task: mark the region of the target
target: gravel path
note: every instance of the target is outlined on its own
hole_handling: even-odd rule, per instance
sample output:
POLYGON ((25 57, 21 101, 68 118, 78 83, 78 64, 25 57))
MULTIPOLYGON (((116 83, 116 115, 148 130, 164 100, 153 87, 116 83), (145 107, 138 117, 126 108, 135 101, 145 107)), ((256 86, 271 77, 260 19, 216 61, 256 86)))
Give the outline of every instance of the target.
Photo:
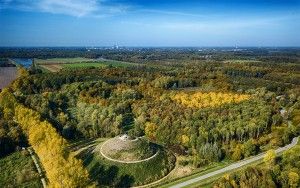
POLYGON ((38 172, 41 178, 41 183, 42 181, 43 188, 46 188, 47 187, 45 177, 44 179, 42 171, 37 161, 37 159, 33 152, 33 149, 29 148, 26 149, 29 151, 29 152, 33 161, 38 172))
MULTIPOLYGON (((101 144, 101 146, 99 150, 101 155, 108 160, 120 163, 130 164, 144 162, 152 159, 158 155, 159 154, 159 150, 157 150, 157 152, 155 154, 148 158, 140 160, 130 161, 126 161, 113 159, 109 157, 102 152, 103 148, 103 147, 106 143, 110 141, 111 140, 109 140, 105 141, 105 142, 101 144)), ((98 148, 95 148, 94 152, 98 150, 98 148)))
MULTIPOLYGON (((214 171, 186 181, 175 185, 173 186, 170 187, 172 188, 180 188, 200 181, 217 175, 233 170, 239 168, 248 164, 259 160, 263 158, 265 154, 266 153, 262 153, 260 154, 255 156, 251 158, 239 161, 221 169, 214 171)), ((293 139, 291 143, 283 147, 276 149, 275 152, 277 154, 281 152, 285 151, 295 146, 298 142, 298 137, 297 137, 293 139)))

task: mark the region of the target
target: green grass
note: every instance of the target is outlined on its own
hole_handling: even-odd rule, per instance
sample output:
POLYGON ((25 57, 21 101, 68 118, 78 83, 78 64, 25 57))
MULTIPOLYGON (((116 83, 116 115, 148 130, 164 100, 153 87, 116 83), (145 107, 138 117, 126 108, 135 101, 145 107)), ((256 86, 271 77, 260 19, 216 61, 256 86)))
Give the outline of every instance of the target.
POLYGON ((220 163, 215 163, 207 166, 202 169, 199 170, 194 172, 193 174, 188 175, 188 176, 176 179, 170 179, 154 186, 155 187, 165 188, 181 183, 199 176, 204 175, 211 172, 218 170, 226 166, 231 165, 227 163, 229 162, 218 162, 220 163))
POLYGON ((10 155, 3 158, 0 158, 0 187, 42 187, 39 176, 36 170, 33 162, 28 152, 24 151, 19 151, 21 152, 16 152, 10 155))
POLYGON ((81 68, 98 67, 105 67, 109 66, 116 67, 126 67, 133 66, 137 65, 137 64, 125 62, 109 60, 107 61, 100 61, 88 62, 74 63, 62 64, 63 67, 67 69, 81 68))
POLYGON ((49 73, 51 72, 47 69, 39 65, 37 65, 38 70, 39 69, 44 73, 49 73))
POLYGON ((106 61, 99 61, 97 62, 107 66, 112 65, 110 66, 117 67, 124 67, 135 66, 139 64, 127 62, 122 61, 108 60, 106 61))
POLYGON ((93 59, 78 57, 76 58, 60 58, 42 59, 35 59, 35 62, 38 64, 63 64, 64 67, 72 67, 76 68, 80 67, 95 66, 95 67, 106 66, 111 65, 115 67, 126 67, 136 65, 135 63, 131 63, 127 62, 112 60, 101 60, 93 59), (66 64, 71 64, 69 65, 64 65, 66 64))
POLYGON ((69 146, 68 145, 69 150, 74 151, 78 150, 90 145, 97 144, 98 142, 98 144, 107 140, 107 138, 98 138, 96 139, 88 139, 76 140, 70 141, 69 146))
POLYGON ((38 64, 47 64, 52 63, 56 64, 60 63, 64 64, 65 63, 78 63, 82 62, 95 61, 94 59, 85 58, 79 57, 75 57, 77 58, 58 58, 42 59, 35 59, 35 62, 38 64))
POLYGON ((67 64, 63 64, 62 66, 67 69, 78 68, 82 68, 97 67, 103 67, 107 66, 101 63, 93 62, 88 62, 86 63, 77 63, 67 64))
POLYGON ((97 182, 102 186, 115 187, 127 187, 131 186, 147 184, 155 181, 160 179, 166 175, 174 168, 175 162, 175 158, 172 154, 162 150, 160 152, 156 157, 148 161, 134 164, 127 164, 110 161, 104 158, 100 155, 92 152, 93 148, 91 148, 86 150, 79 154, 79 157, 83 159, 84 163, 90 174, 91 179, 97 182))
POLYGON ((197 187, 205 188, 209 188, 213 187, 214 182, 218 180, 220 178, 226 174, 232 174, 230 173, 241 171, 245 169, 250 166, 256 166, 261 164, 264 162, 261 160, 255 162, 244 166, 237 169, 232 170, 218 175, 214 176, 198 182, 192 184, 184 187, 187 188, 199 188, 197 187))
MULTIPOLYGON (((259 159, 261 160, 256 161, 241 167, 224 173, 217 175, 201 181, 195 183, 188 186, 186 186, 186 188, 190 188, 203 187, 207 188, 209 187, 213 187, 214 182, 224 175, 239 171, 248 167, 251 166, 263 165, 263 159, 259 159)), ((199 176, 204 175, 213 171, 223 168, 232 164, 233 163, 230 163, 226 164, 221 164, 218 166, 217 167, 208 169, 198 173, 185 177, 178 180, 174 180, 170 183, 165 182, 163 185, 159 185, 159 187, 170 187, 170 186, 178 184, 194 178, 199 176)), ((300 144, 300 140, 299 140, 297 144, 300 144)), ((254 157, 253 155, 252 157, 246 158, 248 159, 254 157)), ((280 152, 279 155, 283 153, 284 152, 280 152)))

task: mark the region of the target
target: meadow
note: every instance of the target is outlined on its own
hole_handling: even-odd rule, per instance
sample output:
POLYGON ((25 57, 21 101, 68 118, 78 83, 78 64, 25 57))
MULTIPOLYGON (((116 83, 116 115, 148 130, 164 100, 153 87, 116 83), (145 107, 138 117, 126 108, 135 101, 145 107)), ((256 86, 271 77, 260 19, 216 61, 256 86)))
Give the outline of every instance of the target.
POLYGON ((76 58, 61 58, 41 59, 35 59, 35 63, 44 70, 44 72, 50 71, 51 72, 57 72, 63 69, 69 69, 88 68, 96 68, 109 66, 116 67, 125 67, 137 65, 138 64, 121 61, 110 60, 100 59, 102 60, 97 59, 93 59, 83 58, 78 57, 76 58))
POLYGON ((41 59, 34 59, 35 63, 40 64, 60 64, 71 63, 75 63, 88 62, 95 61, 95 59, 84 58, 80 57, 77 57, 73 58, 57 58, 41 59))
POLYGON ((11 83, 11 82, 17 78, 17 68, 15 67, 0 67, 0 89, 4 88, 5 87, 11 83))
POLYGON ((41 187, 41 183, 33 162, 28 152, 26 151, 17 151, 8 156, 4 157, 5 158, 0 158, 0 187, 41 187))

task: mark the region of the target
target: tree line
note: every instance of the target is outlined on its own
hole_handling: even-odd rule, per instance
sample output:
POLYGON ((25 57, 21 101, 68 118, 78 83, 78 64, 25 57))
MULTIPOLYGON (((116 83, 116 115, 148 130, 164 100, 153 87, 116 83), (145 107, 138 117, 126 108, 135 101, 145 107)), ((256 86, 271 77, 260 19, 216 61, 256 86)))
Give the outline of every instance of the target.
POLYGON ((87 170, 83 168, 83 163, 67 150, 67 141, 60 136, 52 126, 49 122, 42 120, 38 112, 30 109, 21 104, 15 99, 14 95, 7 90, 3 90, 0 95, 0 104, 3 109, 6 118, 14 119, 19 124, 23 131, 26 135, 30 144, 33 148, 37 154, 46 172, 47 178, 49 182, 49 187, 85 187, 93 184, 89 179, 87 170))

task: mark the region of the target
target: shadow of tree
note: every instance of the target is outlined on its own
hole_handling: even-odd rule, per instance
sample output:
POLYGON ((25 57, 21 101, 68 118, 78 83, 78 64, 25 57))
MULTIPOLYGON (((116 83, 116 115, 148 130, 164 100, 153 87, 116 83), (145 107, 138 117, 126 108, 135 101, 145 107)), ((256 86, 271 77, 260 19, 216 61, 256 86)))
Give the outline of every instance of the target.
POLYGON ((117 185, 116 186, 116 187, 123 188, 131 187, 132 186, 134 182, 134 178, 133 177, 128 175, 123 175, 125 176, 121 176, 117 185))
POLYGON ((104 165, 97 162, 98 163, 94 164, 90 171, 90 175, 92 180, 98 182, 98 183, 100 186, 104 186, 120 188, 125 188, 130 187, 133 185, 134 181, 134 177, 129 175, 123 175, 119 177, 118 175, 119 173, 119 167, 115 166, 111 166, 106 169, 104 165))

